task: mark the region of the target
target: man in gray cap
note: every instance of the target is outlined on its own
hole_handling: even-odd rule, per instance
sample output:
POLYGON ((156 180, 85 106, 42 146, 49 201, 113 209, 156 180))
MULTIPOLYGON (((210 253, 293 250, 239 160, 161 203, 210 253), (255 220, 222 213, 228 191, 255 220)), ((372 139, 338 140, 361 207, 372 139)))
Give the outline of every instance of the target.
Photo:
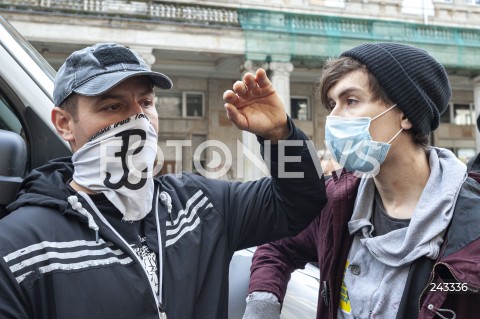
POLYGON ((307 262, 318 262, 320 270, 320 288, 317 309, 317 318, 406 318, 470 318, 480 311, 479 277, 480 235, 480 188, 478 183, 467 175, 466 168, 449 150, 427 146, 430 132, 438 128, 440 115, 447 107, 451 93, 447 75, 443 67, 426 52, 411 46, 393 43, 367 43, 346 51, 338 58, 327 61, 322 75, 319 92, 323 104, 331 112, 326 121, 326 146, 344 170, 333 172, 333 176, 327 183, 328 203, 319 216, 299 235, 261 246, 256 251, 251 269, 250 289, 244 319, 260 318, 267 319, 278 318, 290 275, 293 270, 304 267, 307 262))
POLYGON ((318 208, 326 203, 324 182, 315 169, 321 164, 311 157, 305 134, 296 128, 288 116, 264 70, 247 74, 224 94, 226 114, 238 128, 257 134, 261 146, 268 149, 272 177, 244 183, 214 180, 188 173, 153 178, 157 147, 158 115, 154 103, 154 87, 170 89, 173 83, 166 75, 151 71, 136 52, 117 44, 98 44, 73 53, 60 68, 55 79, 52 121, 61 137, 70 144, 74 156, 53 161, 33 171, 26 177, 15 202, 7 208, 12 212, 0 222, 0 318, 80 318, 85 319, 132 318, 221 319, 228 317, 228 268, 234 251, 299 233, 318 213, 318 208), (280 163, 279 151, 291 157, 296 156, 299 160, 280 163), (281 176, 281 172, 297 172, 288 176, 281 176))

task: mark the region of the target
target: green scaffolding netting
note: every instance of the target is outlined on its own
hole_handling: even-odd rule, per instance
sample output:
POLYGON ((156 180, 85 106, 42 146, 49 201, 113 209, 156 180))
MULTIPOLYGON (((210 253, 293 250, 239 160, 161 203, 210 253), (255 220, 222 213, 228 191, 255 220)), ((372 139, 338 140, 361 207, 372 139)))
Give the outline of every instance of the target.
POLYGON ((370 19, 358 19, 333 16, 313 15, 250 9, 238 9, 238 17, 245 35, 246 53, 246 59, 264 61, 268 55, 274 61, 282 62, 295 60, 308 61, 322 61, 331 56, 337 56, 342 52, 352 47, 365 42, 382 42, 386 41, 410 44, 425 49, 447 67, 466 68, 473 70, 480 70, 480 29, 459 28, 419 24, 396 21, 390 21, 370 19))

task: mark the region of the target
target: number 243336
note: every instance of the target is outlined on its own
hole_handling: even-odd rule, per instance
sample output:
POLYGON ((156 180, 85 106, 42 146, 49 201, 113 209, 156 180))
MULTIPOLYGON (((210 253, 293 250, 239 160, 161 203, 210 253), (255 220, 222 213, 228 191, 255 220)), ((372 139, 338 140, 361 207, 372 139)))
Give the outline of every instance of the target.
POLYGON ((429 284, 429 291, 432 292, 437 292, 458 293, 478 293, 478 290, 470 288, 466 283, 454 282, 452 282, 434 283, 433 282, 429 284))

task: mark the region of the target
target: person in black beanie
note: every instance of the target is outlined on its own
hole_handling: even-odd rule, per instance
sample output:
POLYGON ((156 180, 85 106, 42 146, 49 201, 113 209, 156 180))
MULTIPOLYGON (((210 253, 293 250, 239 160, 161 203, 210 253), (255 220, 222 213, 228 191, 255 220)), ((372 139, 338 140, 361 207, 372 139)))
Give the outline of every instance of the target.
POLYGON ((311 262, 318 262, 320 275, 317 319, 336 318, 450 318, 465 319, 480 311, 480 267, 480 213, 480 184, 467 175, 466 167, 449 150, 428 146, 429 134, 439 126, 440 115, 446 110, 452 91, 444 67, 425 51, 412 46, 395 43, 366 43, 353 48, 326 62, 319 88, 321 102, 330 112, 325 125, 325 143, 331 154, 344 169, 335 171, 326 184, 328 203, 319 216, 299 235, 258 247, 253 258, 247 307, 243 319, 278 319, 291 272, 311 262))

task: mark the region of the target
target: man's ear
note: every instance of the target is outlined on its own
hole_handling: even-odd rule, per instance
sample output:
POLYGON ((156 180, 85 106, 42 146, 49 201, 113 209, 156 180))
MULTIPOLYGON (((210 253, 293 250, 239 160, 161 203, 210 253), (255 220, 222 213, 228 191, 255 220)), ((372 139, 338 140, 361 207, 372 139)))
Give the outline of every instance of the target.
POLYGON ((51 120, 57 131, 64 140, 70 143, 74 142, 73 127, 72 129, 73 120, 72 115, 66 111, 58 107, 53 107, 51 114, 51 120))
POLYGON ((400 122, 402 130, 407 130, 411 129, 413 125, 412 124, 408 118, 401 112, 401 122, 400 122))

